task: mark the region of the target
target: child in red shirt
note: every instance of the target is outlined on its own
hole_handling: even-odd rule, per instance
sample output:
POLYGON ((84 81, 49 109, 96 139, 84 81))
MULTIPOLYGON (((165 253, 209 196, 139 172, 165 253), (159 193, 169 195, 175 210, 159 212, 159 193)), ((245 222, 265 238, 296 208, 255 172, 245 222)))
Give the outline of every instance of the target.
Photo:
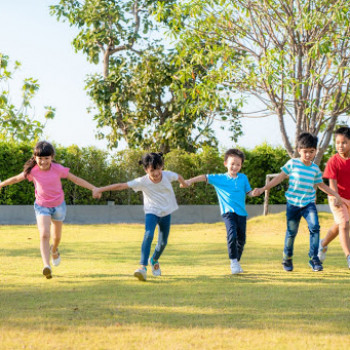
POLYGON ((331 157, 327 163, 323 176, 324 178, 328 178, 330 188, 339 193, 343 200, 343 204, 340 206, 335 206, 333 197, 328 198, 330 208, 333 214, 335 223, 329 230, 326 236, 323 240, 320 240, 318 257, 322 261, 324 261, 326 252, 328 248, 328 244, 339 234, 341 246, 346 257, 348 266, 350 270, 350 244, 349 229, 350 207, 350 127, 341 127, 335 131, 335 137, 336 149, 338 153, 331 157))

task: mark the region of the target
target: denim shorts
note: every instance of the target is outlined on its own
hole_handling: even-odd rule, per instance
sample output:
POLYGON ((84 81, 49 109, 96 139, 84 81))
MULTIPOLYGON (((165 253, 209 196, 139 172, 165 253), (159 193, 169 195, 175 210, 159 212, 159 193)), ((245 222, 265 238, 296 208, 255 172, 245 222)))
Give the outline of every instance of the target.
POLYGON ((59 221, 64 221, 66 214, 66 204, 64 200, 59 206, 53 207, 46 207, 38 205, 35 201, 34 206, 34 208, 36 216, 41 216, 39 215, 46 216, 51 216, 52 220, 59 221))

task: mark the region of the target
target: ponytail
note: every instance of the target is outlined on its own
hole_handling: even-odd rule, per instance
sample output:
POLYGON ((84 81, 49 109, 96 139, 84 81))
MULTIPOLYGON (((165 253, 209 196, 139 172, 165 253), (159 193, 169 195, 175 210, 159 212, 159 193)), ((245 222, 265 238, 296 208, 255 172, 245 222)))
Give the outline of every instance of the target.
POLYGON ((31 171, 37 163, 36 164, 35 156, 32 156, 24 165, 24 174, 26 179, 27 177, 31 171))

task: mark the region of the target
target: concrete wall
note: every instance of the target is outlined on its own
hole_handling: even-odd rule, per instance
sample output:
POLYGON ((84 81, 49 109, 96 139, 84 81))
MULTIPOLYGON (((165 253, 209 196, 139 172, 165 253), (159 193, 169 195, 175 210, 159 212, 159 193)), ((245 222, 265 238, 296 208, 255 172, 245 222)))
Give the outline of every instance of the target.
MULTIPOLYGON (((99 224, 122 223, 144 223, 143 205, 131 205, 133 206, 124 205, 120 206, 110 202, 108 205, 85 205, 67 206, 67 215, 65 223, 76 224, 99 224)), ((207 223, 222 222, 218 205, 185 205, 178 208, 180 209, 173 213, 172 218, 172 224, 207 223)), ((33 206, 29 205, 24 206, 16 205, 9 206, 3 205, 0 208, 0 225, 17 225, 36 224, 33 206)), ((247 210, 249 214, 249 218, 263 214, 263 205, 247 205, 247 210)), ((285 205, 269 205, 269 213, 277 213, 285 211, 285 205)), ((318 205, 318 211, 330 212, 328 205, 318 205)))

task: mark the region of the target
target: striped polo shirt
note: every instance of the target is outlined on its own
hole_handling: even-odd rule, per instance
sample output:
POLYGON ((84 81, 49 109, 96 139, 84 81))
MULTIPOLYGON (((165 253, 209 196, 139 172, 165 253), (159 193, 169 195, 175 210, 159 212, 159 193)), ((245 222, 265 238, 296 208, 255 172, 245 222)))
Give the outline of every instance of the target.
POLYGON ((323 182, 322 178, 322 174, 319 168, 316 164, 312 163, 308 166, 303 163, 298 157, 294 159, 290 159, 281 169, 285 174, 289 176, 289 186, 287 191, 285 194, 288 203, 299 207, 303 207, 307 205, 312 202, 316 202, 316 191, 313 185, 323 182))

